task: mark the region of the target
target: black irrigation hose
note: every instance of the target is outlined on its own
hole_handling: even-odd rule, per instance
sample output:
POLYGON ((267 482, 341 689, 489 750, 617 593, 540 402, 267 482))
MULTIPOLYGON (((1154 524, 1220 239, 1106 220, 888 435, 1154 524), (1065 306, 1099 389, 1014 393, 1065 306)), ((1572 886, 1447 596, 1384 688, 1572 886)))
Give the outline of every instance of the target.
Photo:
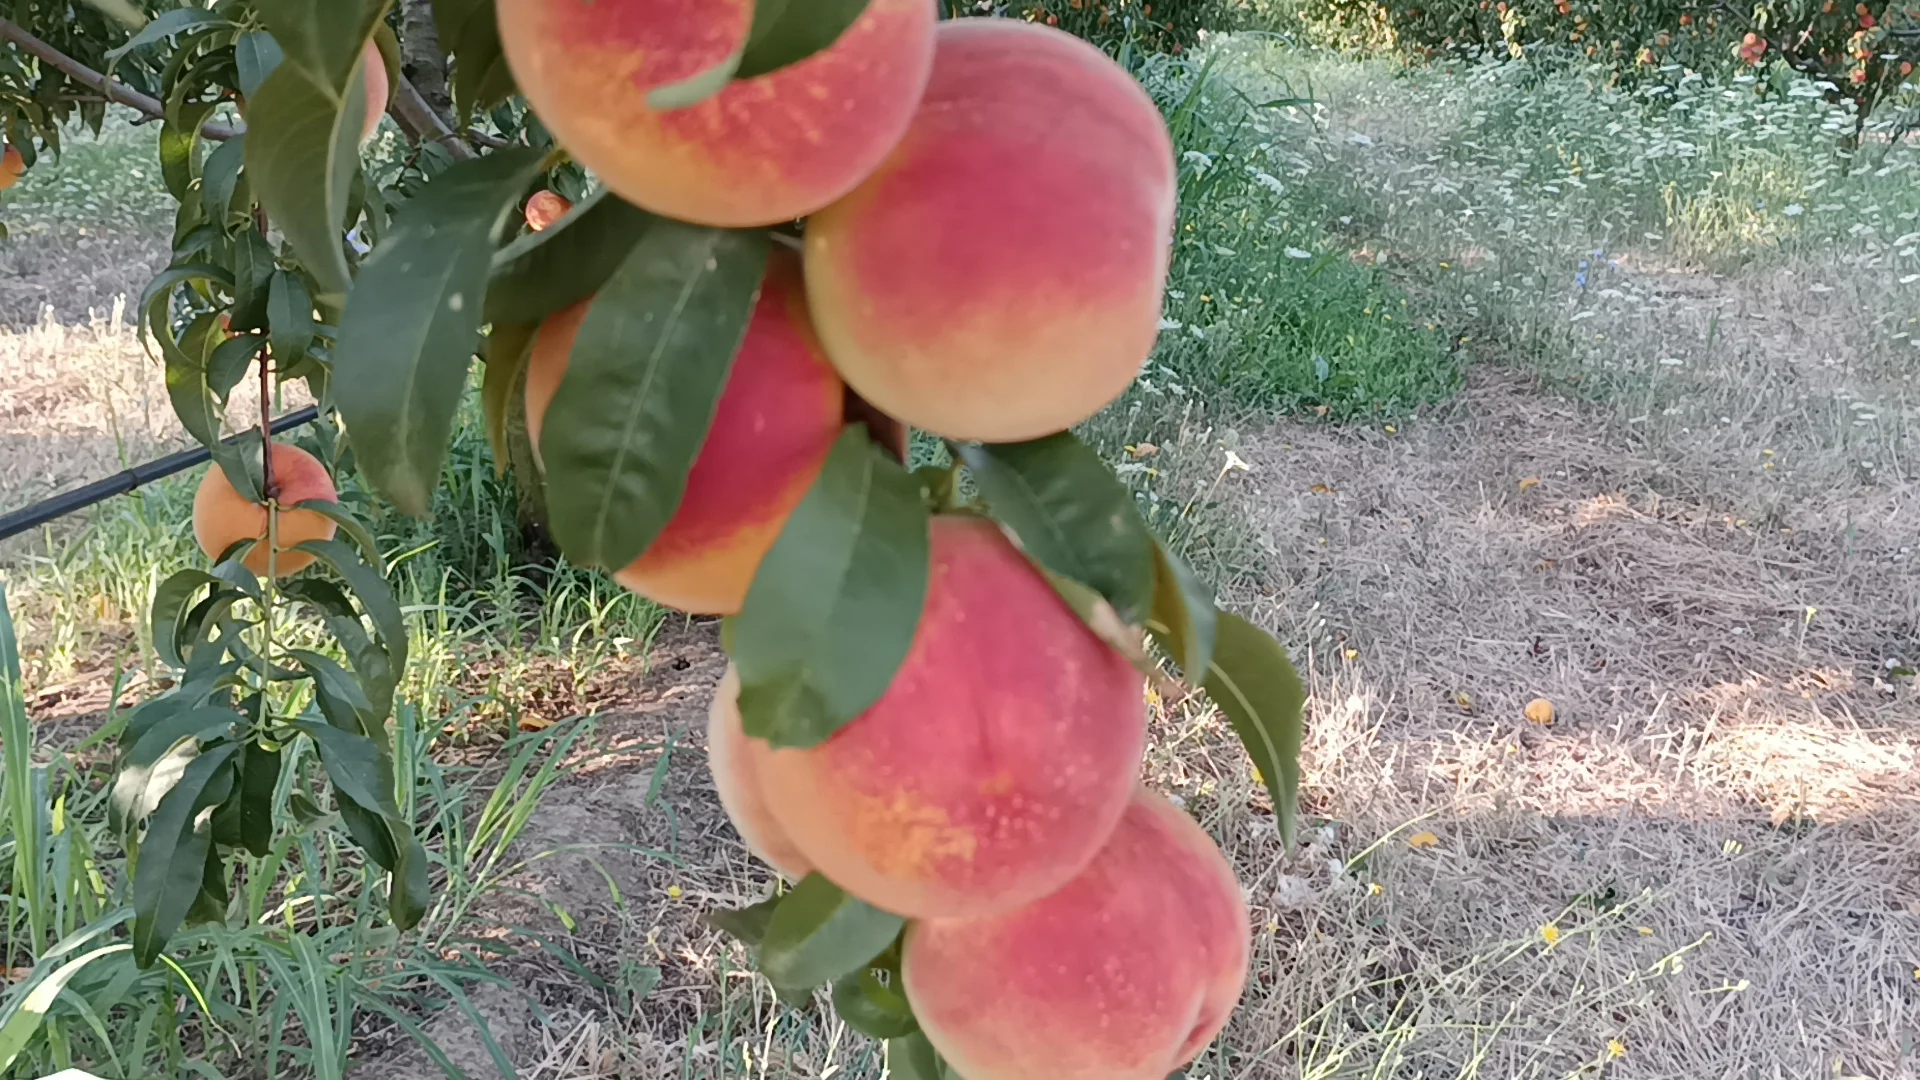
MULTIPOLYGON (((69 514, 208 461, 212 455, 206 447, 195 447, 124 471, 109 477, 0 516, 0 540, 4 540, 69 514)), ((271 430, 275 435, 311 422, 318 417, 317 407, 309 406, 273 420, 271 430)), ((231 445, 246 437, 243 432, 224 441, 231 445)))

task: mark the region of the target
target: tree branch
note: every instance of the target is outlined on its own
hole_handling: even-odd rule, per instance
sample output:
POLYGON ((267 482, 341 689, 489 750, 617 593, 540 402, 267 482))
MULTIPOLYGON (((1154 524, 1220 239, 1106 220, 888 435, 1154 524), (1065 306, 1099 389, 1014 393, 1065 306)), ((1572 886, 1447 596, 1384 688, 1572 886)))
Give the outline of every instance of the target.
MULTIPOLYGON (((165 108, 161 102, 110 78, 61 52, 8 19, 0 18, 0 38, 12 42, 27 54, 64 73, 73 80, 99 92, 111 101, 134 109, 152 119, 165 119, 165 108)), ((201 131, 205 136, 216 141, 225 141, 243 132, 245 128, 219 124, 206 124, 201 131)))

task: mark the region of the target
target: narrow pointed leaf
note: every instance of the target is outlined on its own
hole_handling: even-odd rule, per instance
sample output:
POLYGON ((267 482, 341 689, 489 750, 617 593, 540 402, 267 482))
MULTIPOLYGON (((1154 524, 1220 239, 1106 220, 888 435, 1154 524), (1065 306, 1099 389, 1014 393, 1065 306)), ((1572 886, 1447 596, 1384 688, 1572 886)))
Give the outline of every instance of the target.
POLYGON ((1154 547, 1155 569, 1153 608, 1147 626, 1160 646, 1187 675, 1187 679, 1203 678, 1209 667, 1214 646, 1218 617, 1212 594, 1187 567, 1157 539, 1154 547))
POLYGON ((314 740, 329 777, 337 790, 358 804, 391 821, 401 816, 394 802, 392 768, 378 744, 369 738, 309 719, 297 719, 292 724, 314 740))
POLYGON ((391 0, 258 0, 260 14, 289 61, 338 87, 358 62, 364 45, 389 7, 391 0))
POLYGON ((758 952, 760 968, 774 984, 791 989, 810 989, 866 967, 871 960, 890 945, 905 923, 900 917, 880 910, 850 895, 817 872, 805 877, 773 914, 758 952))
POLYGON ((481 395, 485 430, 493 455, 497 474, 504 475, 511 460, 508 442, 508 425, 516 404, 515 398, 524 396, 523 380, 537 326, 495 322, 488 336, 485 369, 481 395))
POLYGON ((761 563, 739 615, 728 620, 726 642, 742 679, 741 706, 747 732, 781 746, 808 746, 820 743, 879 699, 907 654, 921 615, 929 575, 930 525, 918 482, 880 448, 870 443, 863 427, 851 424, 834 446, 820 474, 761 563))
POLYGON ((244 157, 245 137, 244 133, 215 148, 208 156, 203 167, 201 196, 208 220, 216 224, 224 223, 230 211, 244 157))
POLYGON ((142 967, 150 966, 184 918, 201 889, 206 855, 211 842, 211 825, 195 826, 201 810, 222 800, 230 789, 216 782, 223 775, 231 785, 230 760, 239 747, 230 743, 202 754, 191 763, 154 812, 141 845, 132 888, 135 913, 132 944, 136 961, 142 967))
POLYGON ((281 371, 291 366, 305 356, 314 339, 315 323, 312 295, 298 273, 282 269, 273 274, 267 308, 274 358, 281 371))
POLYGON ((898 989, 898 983, 883 986, 872 969, 864 968, 834 981, 832 997, 836 1013, 853 1029, 875 1039, 894 1039, 919 1031, 919 1027, 905 996, 898 989))
POLYGON ((235 61, 242 98, 250 99, 284 59, 283 51, 269 32, 253 31, 240 36, 235 45, 235 61))
POLYGON ((1299 757, 1304 735, 1305 688, 1284 648, 1269 635, 1233 613, 1220 612, 1209 673, 1203 685, 1210 699, 1222 710, 1259 770, 1273 802, 1283 842, 1292 842, 1300 774, 1299 757))
POLYGON ((539 172, 539 155, 530 150, 509 149, 449 168, 398 210, 390 233, 367 259, 342 319, 333 355, 335 400, 346 423, 359 466, 378 490, 406 513, 424 517, 439 481, 450 433, 477 343, 490 260, 518 198, 539 172))
POLYGON ((391 821, 389 827, 396 850, 396 863, 389 886, 389 919, 402 931, 412 929, 424 918, 431 896, 429 873, 430 863, 427 853, 415 834, 400 821, 391 821))
POLYGON ((708 911, 703 917, 703 921, 750 947, 756 947, 764 940, 769 924, 785 896, 778 895, 740 909, 716 909, 708 911))
POLYGON ((937 1052, 923 1034, 916 1033, 890 1039, 887 1043, 887 1064, 889 1080, 954 1080, 937 1052))
POLYGON ((1123 621, 1137 626, 1147 615, 1153 592, 1153 539, 1138 511, 1132 494, 1095 452, 1070 433, 1064 432, 1025 443, 957 446, 956 453, 965 462, 996 518, 1011 527, 1028 553, 1048 569, 1093 588, 1108 600, 1123 621))
POLYGON ((264 236, 257 229, 249 228, 241 232, 234 240, 234 302, 229 312, 228 329, 236 333, 263 329, 267 322, 270 287, 276 268, 274 253, 264 236))
POLYGON ((282 757, 279 748, 268 748, 257 740, 251 740, 246 744, 241 765, 242 778, 238 810, 241 844, 256 857, 264 857, 270 854, 274 832, 274 799, 281 771, 282 757))
POLYGON ((298 63, 282 63, 267 79, 248 104, 249 138, 246 150, 246 170, 257 199, 318 285, 323 299, 344 297, 349 290, 351 273, 343 247, 348 193, 359 166, 358 143, 366 101, 366 81, 359 72, 337 87, 298 63))
POLYGON ((688 471, 701 448, 757 298, 771 243, 764 231, 727 231, 662 220, 648 230, 594 300, 580 326, 565 375, 544 420, 540 449, 547 474, 548 511, 555 540, 573 562, 610 569, 624 568, 650 545, 680 504, 688 471))

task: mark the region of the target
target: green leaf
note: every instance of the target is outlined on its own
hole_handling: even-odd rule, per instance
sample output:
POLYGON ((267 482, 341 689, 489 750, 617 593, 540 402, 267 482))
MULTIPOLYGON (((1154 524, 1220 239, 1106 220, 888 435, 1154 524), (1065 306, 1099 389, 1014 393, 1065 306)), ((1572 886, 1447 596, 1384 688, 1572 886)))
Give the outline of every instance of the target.
POLYGON ((230 761, 239 746, 226 743, 195 758, 157 807, 141 844, 132 887, 135 917, 132 941, 136 963, 143 968, 151 965, 181 922, 201 890, 206 854, 211 843, 211 825, 195 826, 201 811, 224 800, 230 788, 215 781, 222 776, 231 785, 230 761))
POLYGON ((1269 635, 1232 613, 1220 612, 1211 665, 1204 687, 1210 699, 1223 711, 1258 769, 1273 801, 1283 843, 1292 843, 1300 774, 1298 757, 1303 743, 1306 690, 1284 648, 1269 635))
POLYGON ((1011 527, 1028 554, 1049 570, 1091 587, 1107 599, 1124 623, 1140 625, 1150 606, 1154 584, 1154 540, 1140 516, 1131 492, 1117 479, 1098 455, 1068 431, 1025 443, 955 446, 955 454, 965 462, 995 517, 1011 527))
POLYGON ((484 317, 492 324, 533 324, 594 294, 615 273, 656 218, 602 189, 572 208, 562 219, 544 231, 524 233, 493 256, 484 317))
POLYGON ((766 231, 727 231, 662 220, 648 230, 594 300, 579 328, 566 373, 544 420, 540 449, 546 472, 550 525, 560 549, 576 563, 616 570, 627 566, 653 542, 680 504, 688 472, 703 443, 756 301, 771 244, 766 231))
POLYGON ((155 337, 160 342, 165 363, 164 376, 172 406, 182 425, 193 438, 210 448, 219 441, 224 417, 209 382, 209 364, 214 345, 221 331, 216 314, 204 313, 195 317, 177 341, 156 326, 155 337))
POLYGON ((257 333, 248 333, 235 336, 217 345, 208 359, 205 380, 209 390, 223 402, 247 375, 260 350, 267 342, 267 337, 257 333))
POLYGON ((276 270, 274 252, 260 232, 250 228, 234 239, 234 302, 231 309, 229 329, 237 332, 258 331, 266 326, 269 312, 268 306, 270 285, 276 270))
POLYGON ((1153 609, 1146 626, 1161 647, 1191 679, 1209 669, 1216 634, 1217 614, 1212 594, 1189 569, 1160 542, 1155 540, 1155 575, 1153 609))
POLYGON ((130 944, 116 944, 95 949, 67 962, 33 985, 24 997, 20 997, 0 1021, 0 1073, 5 1073, 32 1041, 46 1015, 65 991, 68 983, 96 960, 132 949, 130 944))
POLYGON ((312 553, 345 581, 373 623, 388 654, 390 670, 397 673, 405 671, 408 641, 401 610, 385 578, 377 571, 360 560, 352 548, 338 540, 306 541, 295 549, 312 553))
POLYGON ((244 99, 250 99, 284 59, 282 50, 271 34, 263 31, 253 31, 240 36, 235 45, 235 60, 240 92, 244 99))
MULTIPOLYGON (((184 925, 221 925, 225 923, 231 899, 231 894, 226 877, 224 864, 219 852, 220 840, 216 837, 214 843, 209 844, 203 864, 201 887, 184 918, 184 925)), ((213 829, 218 830, 220 819, 216 810, 213 829)))
POLYGON ((335 86, 344 86, 347 75, 355 69, 365 45, 389 7, 391 0, 258 0, 258 11, 288 60, 335 86))
POLYGON ((890 1039, 887 1043, 887 1063, 889 1080, 955 1080, 944 1062, 923 1033, 915 1033, 890 1039))
MULTIPOLYGON (((191 185, 200 175, 200 131, 219 102, 185 102, 181 100, 170 100, 159 140, 159 152, 163 183, 176 200, 184 204, 191 198, 191 185)), ((184 92, 187 88, 183 82, 178 92, 184 92)))
POLYGON ((917 481, 881 449, 869 442, 863 426, 850 425, 833 447, 822 470, 758 569, 740 614, 727 620, 727 646, 743 680, 740 703, 747 732, 779 746, 805 747, 819 743, 880 699, 908 651, 924 605, 929 571, 930 522, 917 481))
POLYGON ((869 0, 807 0, 798 4, 788 0, 759 0, 745 50, 734 73, 735 78, 748 79, 769 73, 805 59, 831 46, 865 11, 869 0))
POLYGON ((389 919, 402 931, 412 929, 424 918, 431 895, 429 874, 430 862, 426 850, 412 831, 398 821, 388 824, 396 852, 397 865, 393 867, 389 890, 389 919))
POLYGON ((245 154, 247 175, 259 202, 313 278, 324 299, 344 297, 352 282, 344 247, 345 218, 349 191, 359 166, 358 143, 366 101, 365 75, 357 72, 339 86, 328 83, 299 63, 283 63, 269 76, 248 104, 249 138, 245 154))
POLYGON ((898 970, 889 972, 893 981, 889 984, 881 984, 873 968, 864 968, 834 981, 832 995, 835 1011, 853 1029, 875 1039, 895 1039, 918 1031, 919 1027, 906 998, 899 989, 898 970))
POLYGON ((166 11, 151 20, 136 34, 123 44, 104 54, 110 60, 117 60, 134 50, 196 27, 233 25, 229 20, 206 10, 188 7, 166 11))
POLYGON ((485 370, 481 394, 485 430, 493 456, 497 475, 504 475, 511 460, 508 442, 508 425, 518 398, 523 398, 523 376, 531 355, 531 350, 537 327, 530 324, 510 324, 495 322, 488 336, 485 370))
POLYGON ((330 500, 308 499, 292 505, 289 509, 311 511, 332 520, 340 532, 348 537, 361 560, 377 574, 384 573, 383 564, 376 540, 366 526, 341 504, 330 500))
POLYGON ((332 658, 304 649, 289 649, 287 655, 304 669, 316 681, 317 689, 351 709, 358 721, 350 725, 335 724, 351 732, 372 737, 373 733, 366 722, 373 710, 372 702, 356 678, 332 658))
POLYGON ((769 924, 785 896, 778 895, 739 909, 713 909, 704 914, 703 921, 750 947, 758 947, 765 937, 769 924))
POLYGON ((491 256, 522 193, 539 174, 540 156, 532 150, 510 149, 448 168, 398 210, 391 232, 364 264, 359 284, 348 301, 333 351, 334 393, 362 473, 403 512, 423 517, 428 513, 477 341, 491 256))
POLYGON ((801 881, 774 912, 758 950, 760 968, 774 984, 791 989, 809 989, 860 970, 891 944, 904 925, 903 918, 880 910, 848 894, 816 871, 801 881))
POLYGON ((440 39, 443 43, 450 42, 456 60, 452 83, 457 121, 463 126, 474 115, 505 101, 516 93, 517 87, 504 53, 491 0, 487 0, 479 17, 469 19, 457 37, 440 39))
POLYGON ((290 367, 307 353, 312 344, 315 332, 315 323, 312 297, 303 279, 295 271, 279 270, 273 274, 267 310, 275 361, 281 368, 290 367))
POLYGON ((282 754, 279 748, 269 748, 256 739, 246 744, 241 764, 241 780, 238 809, 241 844, 253 855, 265 858, 271 851, 274 829, 274 800, 282 765, 282 754))
POLYGON ((392 830, 388 821, 377 812, 361 804, 336 788, 334 801, 341 820, 356 843, 376 865, 385 870, 391 871, 399 865, 399 855, 393 844, 392 830))
POLYGON ((164 662, 175 668, 185 667, 185 660, 177 644, 180 621, 195 597, 210 585, 219 588, 224 582, 205 571, 187 568, 172 574, 157 587, 150 605, 150 629, 154 647, 164 662))
POLYGON ((208 156, 203 167, 201 196, 208 220, 224 227, 230 211, 244 159, 245 137, 243 133, 216 147, 208 156))
POLYGON ((335 789, 357 803, 389 820, 399 820, 400 814, 394 800, 392 768, 378 744, 365 736, 309 719, 295 719, 292 725, 313 739, 335 789))

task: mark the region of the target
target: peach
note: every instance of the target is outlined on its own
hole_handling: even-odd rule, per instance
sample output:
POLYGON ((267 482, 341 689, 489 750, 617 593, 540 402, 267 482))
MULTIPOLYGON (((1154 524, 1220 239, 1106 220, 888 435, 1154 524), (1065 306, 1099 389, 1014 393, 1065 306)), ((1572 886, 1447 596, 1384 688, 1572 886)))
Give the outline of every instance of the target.
POLYGON ((966 19, 941 23, 930 85, 904 139, 881 167, 850 195, 810 218, 805 234, 807 287, 815 324, 830 357, 852 389, 892 416, 947 438, 1004 442, 1036 438, 1077 424, 1119 395, 1133 381, 1157 339, 1174 220, 1176 185, 1172 143, 1157 108, 1142 88, 1100 50, 1063 32, 1014 20, 966 19))
POLYGON ((932 523, 929 585, 920 621, 902 665, 879 700, 821 744, 799 750, 753 741, 764 800, 808 862, 851 893, 883 909, 908 917, 988 915, 1029 903, 1063 884, 1092 859, 1130 799, 1145 741, 1144 677, 1084 624, 993 522, 976 516, 937 516, 932 523))
POLYGON ((8 144, 0 155, 0 191, 4 191, 14 186, 24 174, 26 167, 23 155, 16 145, 8 144))
POLYGON ((1133 800, 1105 847, 1083 872, 1059 890, 1030 906, 988 918, 927 920, 909 928, 903 949, 903 980, 923 1032, 958 1074, 972 1080, 1160 1080, 1196 1055, 1223 1028, 1244 986, 1251 944, 1247 912, 1231 867, 1203 830, 1164 798, 1143 790, 1133 800))
MULTIPOLYGON (((245 499, 234 487, 221 467, 214 465, 208 469, 196 493, 192 517, 194 535, 202 551, 214 559, 243 539, 265 540, 270 526, 268 506, 245 499)), ((313 499, 336 501, 337 490, 325 466, 311 454, 293 445, 274 443, 270 452, 273 486, 269 496, 282 507, 313 499)), ((332 519, 311 510, 279 511, 275 534, 277 542, 273 568, 277 578, 296 573, 314 562, 314 555, 292 549, 305 541, 331 539, 337 528, 332 519)), ((257 543, 243 559, 244 567, 262 577, 268 572, 268 544, 257 543)))
POLYGON ((382 54, 375 43, 369 41, 363 50, 362 63, 365 69, 367 109, 361 141, 365 142, 371 139, 377 131, 381 120, 391 99, 392 85, 389 72, 382 54))
MULTIPOLYGON (((682 502, 661 533, 636 560, 613 575, 624 587, 660 603, 695 614, 737 613, 760 562, 818 474, 843 424, 845 388, 825 359, 812 332, 804 303, 798 256, 779 249, 770 259, 763 288, 703 445, 689 473, 682 502)), ((538 459, 544 416, 568 369, 571 350, 591 300, 551 316, 536 333, 526 376, 527 429, 538 459)))
POLYGON ((736 80, 698 104, 668 110, 649 102, 653 91, 687 82, 725 62, 744 43, 753 14, 753 0, 499 0, 497 8, 505 54, 523 94, 559 141, 619 196, 649 211, 701 224, 726 227, 765 226, 808 215, 854 188, 885 156, 904 130, 928 77, 936 12, 934 0, 874 0, 835 43, 811 57, 759 77, 736 80))
POLYGON ((709 715, 708 746, 710 769, 723 807, 748 849, 791 880, 798 881, 812 869, 765 804, 755 766, 750 738, 746 735, 738 706, 739 676, 730 665, 712 701, 709 715))
POLYGON ((554 191, 542 189, 529 198, 525 210, 525 218, 531 230, 537 232, 551 227, 564 217, 572 208, 572 202, 554 191))

